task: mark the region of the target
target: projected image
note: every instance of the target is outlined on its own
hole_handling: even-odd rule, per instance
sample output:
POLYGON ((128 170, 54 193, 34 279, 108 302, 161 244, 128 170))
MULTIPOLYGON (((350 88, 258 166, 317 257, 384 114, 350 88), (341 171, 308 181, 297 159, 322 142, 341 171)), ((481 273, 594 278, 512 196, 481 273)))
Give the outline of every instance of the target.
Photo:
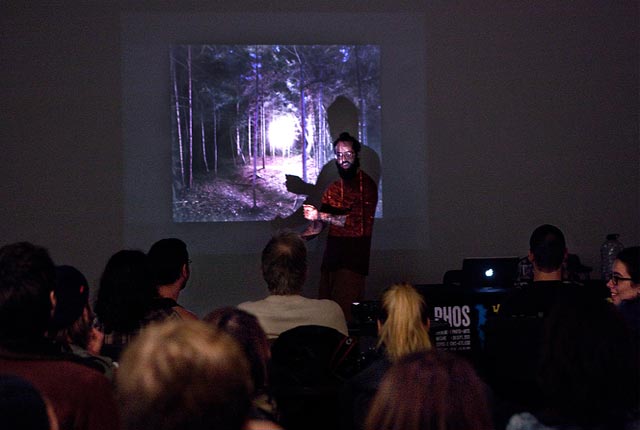
MULTIPOLYGON (((324 189, 319 177, 330 177, 335 166, 332 142, 344 128, 344 112, 353 112, 353 129, 348 131, 358 138, 364 146, 362 154, 376 160, 378 180, 381 148, 379 75, 380 71, 380 48, 374 45, 175 45, 170 50, 172 135, 173 222, 231 222, 287 219, 301 210, 303 202, 324 189)), ((382 198, 380 193, 377 216, 381 216, 382 198)))

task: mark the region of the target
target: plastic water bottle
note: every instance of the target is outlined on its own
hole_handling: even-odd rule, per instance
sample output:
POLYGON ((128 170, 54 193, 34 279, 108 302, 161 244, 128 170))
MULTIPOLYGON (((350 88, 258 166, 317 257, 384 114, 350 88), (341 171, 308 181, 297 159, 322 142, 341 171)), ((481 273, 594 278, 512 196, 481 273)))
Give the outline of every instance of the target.
POLYGON ((618 240, 619 234, 608 234, 605 241, 600 248, 601 260, 601 272, 603 280, 610 280, 612 273, 612 267, 617 255, 625 246, 618 240))

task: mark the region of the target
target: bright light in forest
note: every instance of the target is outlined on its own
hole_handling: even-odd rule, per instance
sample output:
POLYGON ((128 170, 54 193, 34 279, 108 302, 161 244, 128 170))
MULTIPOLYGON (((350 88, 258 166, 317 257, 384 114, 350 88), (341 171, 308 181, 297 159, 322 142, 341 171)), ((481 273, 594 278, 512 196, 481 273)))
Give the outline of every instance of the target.
POLYGON ((294 142, 296 137, 296 119, 291 115, 285 115, 274 118, 269 125, 268 136, 269 141, 272 146, 281 150, 286 150, 290 148, 294 142))

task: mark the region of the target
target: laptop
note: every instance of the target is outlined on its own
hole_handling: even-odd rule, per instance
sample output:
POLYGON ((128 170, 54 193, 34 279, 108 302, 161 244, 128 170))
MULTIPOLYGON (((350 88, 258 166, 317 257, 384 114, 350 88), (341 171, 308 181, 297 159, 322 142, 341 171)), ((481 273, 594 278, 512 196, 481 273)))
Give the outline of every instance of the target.
POLYGON ((518 269, 519 257, 475 257, 463 259, 462 274, 462 283, 465 287, 484 290, 491 289, 505 289, 513 287, 517 277, 518 269))

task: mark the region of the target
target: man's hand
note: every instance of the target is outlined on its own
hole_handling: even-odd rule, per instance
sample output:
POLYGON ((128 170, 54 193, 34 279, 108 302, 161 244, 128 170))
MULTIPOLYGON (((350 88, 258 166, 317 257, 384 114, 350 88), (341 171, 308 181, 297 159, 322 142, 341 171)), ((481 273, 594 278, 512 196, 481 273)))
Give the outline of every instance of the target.
POLYGON ((315 221, 319 220, 325 223, 331 224, 336 226, 343 227, 346 221, 346 215, 334 215, 327 213, 319 212, 316 207, 312 205, 304 204, 303 207, 303 213, 306 220, 315 221))
POLYGON ((311 221, 315 221, 318 220, 318 211, 316 207, 312 205, 307 204, 303 204, 303 212, 304 218, 311 221))

